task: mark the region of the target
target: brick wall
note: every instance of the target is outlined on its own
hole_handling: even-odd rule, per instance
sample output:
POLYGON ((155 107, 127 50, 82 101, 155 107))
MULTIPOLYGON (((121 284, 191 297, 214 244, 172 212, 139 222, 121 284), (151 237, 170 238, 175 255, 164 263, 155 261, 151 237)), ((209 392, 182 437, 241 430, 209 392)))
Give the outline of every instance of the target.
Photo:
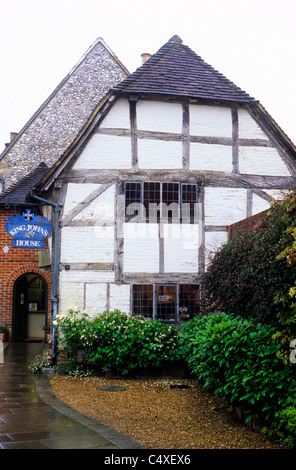
POLYGON ((242 220, 238 222, 228 226, 228 240, 230 240, 240 233, 247 231, 252 231, 259 227, 267 214, 268 210, 265 210, 255 215, 242 220))
POLYGON ((13 303, 13 290, 15 281, 22 275, 28 273, 34 273, 38 274, 44 278, 48 285, 48 316, 50 312, 51 272, 51 267, 39 268, 38 263, 38 249, 29 249, 17 248, 10 246, 13 238, 8 235, 5 229, 6 220, 13 215, 22 214, 21 210, 12 208, 8 209, 4 208, 0 208, 0 323, 8 326, 11 332, 12 325, 13 303), (6 247, 10 248, 6 254, 3 249, 6 247))

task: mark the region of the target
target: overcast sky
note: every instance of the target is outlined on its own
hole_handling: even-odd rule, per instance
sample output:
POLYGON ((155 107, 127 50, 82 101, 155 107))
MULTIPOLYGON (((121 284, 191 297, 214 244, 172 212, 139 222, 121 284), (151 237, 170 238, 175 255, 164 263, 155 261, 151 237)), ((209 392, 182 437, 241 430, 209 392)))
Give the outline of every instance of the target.
POLYGON ((296 59, 296 0, 104 0, 0 0, 0 62, 1 66, 0 81, 0 151, 4 150, 4 144, 10 140, 10 132, 18 132, 98 37, 102 37, 131 73, 141 65, 141 54, 145 52, 154 53, 175 34, 179 35, 185 43, 207 62, 249 94, 259 100, 288 136, 296 145, 296 59))

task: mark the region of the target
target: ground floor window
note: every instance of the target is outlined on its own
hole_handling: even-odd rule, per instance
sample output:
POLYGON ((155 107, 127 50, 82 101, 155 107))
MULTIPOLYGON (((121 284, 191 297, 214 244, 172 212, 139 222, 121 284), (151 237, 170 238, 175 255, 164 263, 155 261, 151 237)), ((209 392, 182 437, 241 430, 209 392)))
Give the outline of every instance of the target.
POLYGON ((149 319, 153 319, 153 285, 139 284, 141 285, 133 285, 133 311, 134 315, 142 316, 149 319))
POLYGON ((132 294, 133 314, 144 317, 148 319, 154 319, 165 322, 173 322, 175 323, 189 320, 197 313, 199 313, 200 305, 200 292, 199 285, 193 284, 134 284, 132 287, 132 294))

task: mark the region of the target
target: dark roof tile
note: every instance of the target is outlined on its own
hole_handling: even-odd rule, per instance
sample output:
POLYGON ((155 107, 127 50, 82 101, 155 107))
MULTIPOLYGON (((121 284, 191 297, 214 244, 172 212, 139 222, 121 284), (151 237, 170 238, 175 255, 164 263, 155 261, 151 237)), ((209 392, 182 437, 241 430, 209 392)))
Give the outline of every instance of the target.
POLYGON ((123 93, 127 94, 140 93, 160 94, 205 99, 238 102, 253 102, 257 101, 242 90, 207 63, 187 46, 182 44, 182 40, 178 36, 174 36, 165 44, 146 62, 131 75, 113 88, 114 93, 123 93))
POLYGON ((31 188, 38 184, 48 171, 48 166, 44 163, 40 163, 33 171, 24 177, 17 183, 13 185, 6 191, 0 194, 0 205, 7 204, 18 204, 28 202, 29 198, 29 192, 31 188))

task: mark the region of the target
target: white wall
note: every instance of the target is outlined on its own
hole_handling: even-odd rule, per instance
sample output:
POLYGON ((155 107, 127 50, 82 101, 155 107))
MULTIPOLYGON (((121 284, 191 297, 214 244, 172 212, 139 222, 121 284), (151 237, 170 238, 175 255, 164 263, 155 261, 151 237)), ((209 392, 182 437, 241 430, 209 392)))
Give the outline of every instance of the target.
POLYGON ((67 215, 70 212, 81 202, 94 191, 102 186, 99 184, 94 184, 86 183, 88 184, 79 183, 81 184, 68 183, 66 195, 65 200, 63 206, 63 216, 67 215))
POLYGON ((164 237, 164 273, 173 273, 177 272, 184 273, 198 273, 198 257, 200 241, 199 238, 199 226, 191 224, 178 225, 176 224, 166 224, 163 231, 164 237))
POLYGON ((242 174, 261 175, 272 176, 289 176, 291 175, 288 169, 281 158, 278 152, 275 148, 267 147, 262 147, 250 146, 246 147, 242 146, 239 149, 239 172, 242 174))
POLYGON ((111 108, 111 109, 103 120, 100 127, 103 128, 107 128, 111 129, 113 128, 130 129, 130 120, 129 103, 128 99, 121 98, 117 100, 111 108))
POLYGON ((209 187, 205 187, 205 221, 206 225, 218 225, 222 226, 229 225, 240 220, 241 220, 247 216, 246 209, 247 211, 247 190, 243 188, 231 188, 209 187))
POLYGON ((134 273, 159 273, 159 228, 158 224, 125 223, 124 226, 124 272, 127 273, 131 272, 134 273))
POLYGON ((61 231, 61 262, 66 264, 77 263, 113 263, 114 257, 114 227, 69 227, 63 227, 61 231))
POLYGON ((144 101, 138 100, 136 109, 137 117, 137 129, 142 130, 166 133, 173 133, 180 134, 182 131, 182 115, 183 117, 182 105, 177 103, 168 103, 153 101, 144 101))
POLYGON ((107 135, 95 134, 93 136, 86 146, 80 157, 74 165, 72 169, 126 169, 131 168, 131 138, 127 136, 107 135))
MULTIPOLYGON (((200 225, 165 225, 160 229, 158 224, 124 223, 123 273, 158 274, 162 268, 165 273, 198 273, 199 251, 201 240, 200 225)), ((182 104, 139 100, 136 105, 137 129, 141 135, 137 140, 139 170, 144 174, 144 170, 182 170, 183 160, 183 109, 182 104)), ((65 264, 88 263, 114 263, 115 246, 114 229, 115 184, 72 218, 75 225, 61 228, 61 262, 65 264), (99 223, 94 225, 86 225, 90 221, 99 223)), ((233 133, 231 107, 189 104, 189 137, 206 138, 211 143, 192 141, 186 144, 189 149, 189 168, 197 178, 205 171, 233 173, 233 149, 231 143, 233 133), (226 138, 224 142, 212 140, 226 138)), ((74 165, 73 170, 132 170, 132 148, 129 130, 131 125, 128 99, 123 98, 116 101, 100 125, 100 131, 92 136, 74 165)), ((130 311, 130 285, 115 283, 114 271, 103 271, 71 269, 60 273, 60 309, 65 311, 75 303, 93 315, 108 308, 130 311)), ((211 253, 227 241, 227 232, 215 229, 216 226, 226 226, 245 218, 247 214, 248 193, 246 188, 204 187, 204 200, 205 224, 209 230, 204 233, 206 264, 211 253)), ((238 109, 238 125, 239 139, 252 139, 253 146, 239 145, 239 172, 246 175, 289 176, 289 171, 277 150, 272 147, 268 137, 245 109, 238 109), (254 142, 258 139, 269 146, 255 146, 254 142)), ((63 211, 64 217, 94 191, 100 188, 100 184, 69 183, 63 211)), ((267 201, 253 193, 253 215, 270 206, 267 201)), ((269 194, 277 196, 280 191, 263 189, 269 194)))
POLYGON ((138 165, 140 169, 182 169, 182 142, 168 141, 154 140, 144 139, 138 139, 138 165))
POLYGON ((211 171, 215 171, 232 172, 233 166, 232 147, 227 145, 209 144, 191 142, 190 147, 190 169, 202 171, 202 170, 211 171))
POLYGON ((231 109, 226 107, 211 106, 203 105, 189 105, 190 119, 190 133, 192 136, 221 137, 232 137, 232 122, 231 109))
POLYGON ((246 110, 242 109, 238 109, 238 119, 239 139, 252 139, 269 140, 268 137, 253 118, 246 110))

